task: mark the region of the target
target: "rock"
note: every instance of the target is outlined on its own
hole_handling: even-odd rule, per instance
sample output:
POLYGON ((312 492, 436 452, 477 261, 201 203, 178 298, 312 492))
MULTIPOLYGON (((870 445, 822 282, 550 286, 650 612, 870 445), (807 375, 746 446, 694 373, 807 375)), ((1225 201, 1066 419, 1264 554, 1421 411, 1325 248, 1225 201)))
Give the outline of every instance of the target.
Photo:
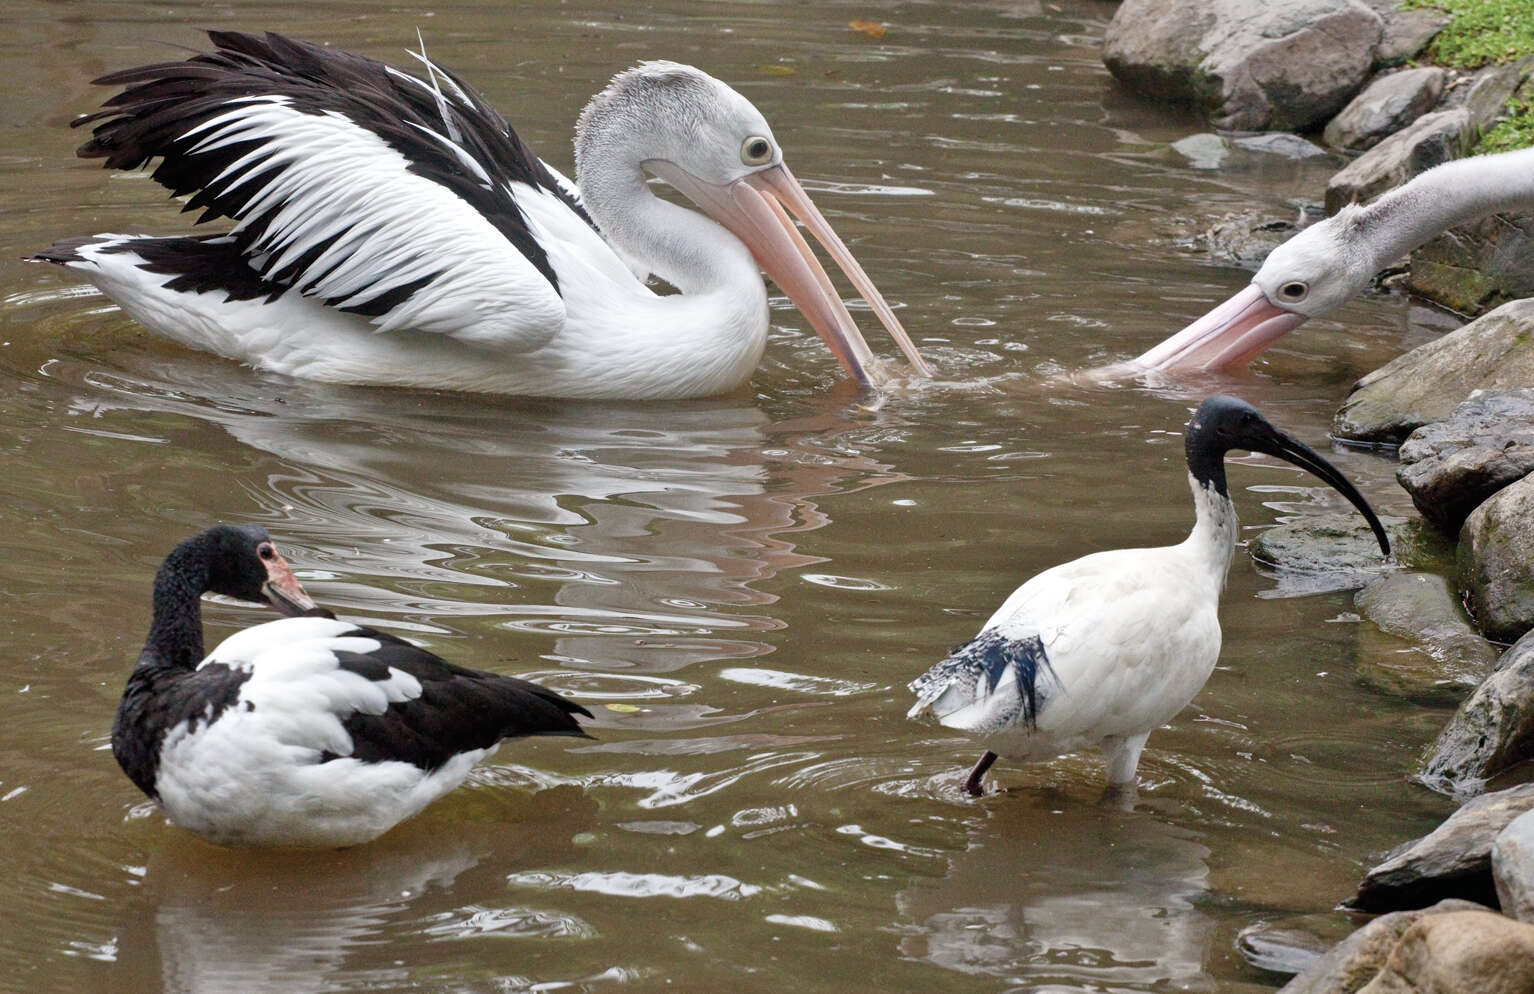
POLYGON ((1478 135, 1506 114, 1507 105, 1527 77, 1534 60, 1526 59, 1517 64, 1492 65, 1481 69, 1453 86, 1445 101, 1445 106, 1463 106, 1470 112, 1472 128, 1478 135))
POLYGON ((1328 154, 1325 149, 1297 135, 1286 132, 1268 132, 1261 134, 1240 137, 1233 139, 1233 144, 1241 148, 1261 154, 1274 155, 1296 160, 1311 158, 1328 154))
POLYGON ((1445 419, 1476 389, 1505 390, 1534 384, 1534 299, 1511 302, 1467 325, 1390 362, 1360 379, 1333 419, 1332 434, 1341 439, 1370 443, 1399 444, 1414 430, 1428 423, 1445 419))
POLYGON ((1353 151, 1359 151, 1372 147, 1388 136, 1401 130, 1437 105, 1443 93, 1448 73, 1437 66, 1404 70, 1377 77, 1325 126, 1322 139, 1328 146, 1353 151))
POLYGON ((1276 219, 1256 211, 1243 211, 1222 216, 1205 232, 1197 236, 1194 241, 1205 249, 1213 260, 1251 268, 1257 267, 1268 254, 1300 229, 1293 220, 1276 219))
POLYGON ((1370 652, 1362 643, 1358 654, 1360 675, 1396 695, 1409 697, 1431 704, 1454 704, 1492 672, 1499 654, 1471 625, 1447 580, 1438 574, 1403 572, 1387 574, 1372 581, 1354 596, 1356 609, 1386 634, 1408 642, 1411 651, 1404 652, 1392 645, 1390 651, 1370 652))
POLYGON ((1534 296, 1534 212, 1523 211, 1489 216, 1449 230, 1412 252, 1408 286, 1412 291, 1463 314, 1478 315, 1510 301, 1534 296))
POLYGON ((1401 10, 1397 0, 1377 0, 1370 4, 1383 19, 1383 34, 1376 51, 1376 63, 1382 66, 1398 65, 1416 56, 1449 22, 1449 16, 1440 10, 1425 8, 1401 10))
POLYGON ((1484 910, 1461 911, 1425 917, 1411 924, 1387 958, 1384 969, 1357 994, 1458 994, 1530 994, 1534 989, 1534 927, 1484 910))
MULTIPOLYGON (((1360 587, 1389 566, 1367 524, 1356 513, 1304 514, 1297 519, 1260 532, 1249 544, 1249 553, 1256 562, 1276 570, 1280 596, 1299 596, 1360 587)), ((1404 523, 1398 518, 1380 518, 1390 538, 1394 527, 1404 523)))
POLYGON ((1496 907, 1495 887, 1491 877, 1490 850, 1497 835, 1515 818, 1534 807, 1534 784, 1523 785, 1471 799, 1430 834, 1409 844, 1367 873, 1354 896, 1343 903, 1348 909, 1373 913, 1421 908, 1451 897, 1496 907))
POLYGON ((1365 81, 1384 30, 1380 16, 1358 0, 1273 0, 1260 4, 1231 0, 1124 0, 1105 32, 1104 62, 1115 77, 1134 90, 1152 98, 1194 103, 1206 108, 1217 128, 1241 131, 1300 130, 1323 121, 1341 108, 1365 81))
POLYGON ((1285 985, 1277 994, 1353 994, 1375 977, 1384 966, 1391 952, 1412 925, 1427 918, 1459 912, 1485 910, 1475 903, 1450 899, 1424 909, 1390 913, 1374 919, 1334 947, 1285 985))
POLYGON ((1188 136, 1173 143, 1171 147, 1188 160, 1190 168, 1210 170, 1220 168, 1227 160, 1231 152, 1230 144, 1218 134, 1202 133, 1188 136))
POLYGON ((1492 870, 1499 902, 1503 913, 1525 923, 1534 923, 1534 810, 1518 816, 1497 836, 1492 849, 1492 870))
POLYGON ((1397 456, 1402 464, 1395 474, 1398 482, 1412 497, 1415 507, 1445 533, 1457 535, 1466 517, 1492 494, 1534 471, 1534 388, 1499 392, 1477 390, 1445 420, 1417 428, 1402 445, 1397 456))
POLYGON ((1416 119, 1411 125, 1381 141, 1332 177, 1326 189, 1325 205, 1329 215, 1350 203, 1364 202, 1409 180, 1427 169, 1462 156, 1472 140, 1470 112, 1461 107, 1426 114, 1416 119))
POLYGON ((1497 492, 1469 515, 1461 529, 1457 553, 1461 588, 1465 593, 1472 616, 1482 632, 1495 641, 1514 642, 1534 628, 1534 550, 1534 477, 1525 477, 1497 492))
MULTIPOLYGON (((1303 515, 1258 533, 1248 544, 1249 555, 1259 564, 1292 574, 1326 580, 1328 584, 1307 592, 1359 587, 1388 568, 1367 523, 1355 512, 1329 512, 1303 515)), ((1454 552, 1445 538, 1420 520, 1386 515, 1380 519, 1386 531, 1396 563, 1419 569, 1448 569, 1454 552)))
POLYGON ((1464 702, 1428 751, 1416 779, 1431 789, 1461 798, 1480 792, 1489 779, 1534 755, 1534 636, 1526 636, 1504 653, 1493 671, 1464 702))

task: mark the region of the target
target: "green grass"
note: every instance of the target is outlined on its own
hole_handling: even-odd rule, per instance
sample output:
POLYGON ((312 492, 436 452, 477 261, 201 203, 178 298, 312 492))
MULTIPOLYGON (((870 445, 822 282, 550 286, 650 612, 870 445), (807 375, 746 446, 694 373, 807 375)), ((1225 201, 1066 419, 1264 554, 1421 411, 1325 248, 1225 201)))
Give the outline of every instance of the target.
POLYGON ((1525 148, 1534 146, 1534 106, 1520 100, 1515 100, 1509 104, 1509 116, 1499 122, 1479 138, 1473 151, 1477 154, 1487 154, 1525 148))
POLYGON ((1441 65, 1472 69, 1493 63, 1509 62, 1526 55, 1534 55, 1534 4, 1527 0, 1406 0, 1401 6, 1409 8, 1438 8, 1451 16, 1450 24, 1430 43, 1427 54, 1433 61, 1441 65))
MULTIPOLYGON (((1534 54, 1534 3, 1529 0, 1404 0, 1402 6, 1408 8, 1435 8, 1448 12, 1452 21, 1433 39, 1424 55, 1435 64, 1473 70, 1494 63, 1506 63, 1534 54)), ((1484 154, 1534 146, 1534 104, 1516 99, 1508 105, 1510 115, 1480 137, 1471 153, 1484 154)))

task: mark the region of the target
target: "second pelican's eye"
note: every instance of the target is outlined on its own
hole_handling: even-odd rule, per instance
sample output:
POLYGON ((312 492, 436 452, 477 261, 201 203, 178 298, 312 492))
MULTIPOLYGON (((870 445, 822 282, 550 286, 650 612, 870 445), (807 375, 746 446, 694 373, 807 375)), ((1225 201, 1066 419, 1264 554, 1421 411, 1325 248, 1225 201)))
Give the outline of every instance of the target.
POLYGON ((1309 285, 1302 281, 1287 281, 1279 287, 1277 293, 1281 301, 1288 303, 1296 303, 1305 299, 1309 292, 1309 285))
POLYGON ((773 155, 773 148, 771 143, 767 138, 760 136, 750 136, 743 142, 740 155, 743 163, 750 166, 763 165, 770 161, 773 155))

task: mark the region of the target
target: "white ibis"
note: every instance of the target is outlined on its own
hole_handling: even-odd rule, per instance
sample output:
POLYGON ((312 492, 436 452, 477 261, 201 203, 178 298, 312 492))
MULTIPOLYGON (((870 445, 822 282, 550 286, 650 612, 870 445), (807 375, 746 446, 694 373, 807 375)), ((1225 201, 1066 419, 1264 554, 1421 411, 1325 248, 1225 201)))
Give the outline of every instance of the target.
POLYGON ((649 61, 621 73, 583 109, 575 136, 576 186, 541 160, 465 82, 417 53, 425 80, 364 57, 278 36, 212 31, 213 52, 105 75, 97 83, 125 86, 102 110, 74 121, 95 127, 78 154, 119 170, 158 161, 152 176, 202 217, 234 222, 225 234, 165 238, 112 234, 66 239, 32 258, 68 267, 93 283, 137 321, 162 336, 278 373, 321 380, 558 397, 655 398, 715 395, 744 383, 761 358, 769 324, 761 266, 795 303, 849 373, 865 384, 888 379, 785 207, 821 242, 921 374, 930 372, 885 300, 787 168, 767 120, 739 93, 693 66, 649 61), (647 172, 678 188, 714 220, 658 198, 646 183, 647 172), (681 292, 657 294, 642 279, 653 272, 681 292))
POLYGON ((1445 230, 1499 210, 1534 204, 1534 148, 1451 161, 1426 171, 1367 206, 1348 205, 1333 216, 1297 233, 1268 256, 1248 287, 1131 362, 1130 367, 1161 370, 1219 370, 1247 362, 1308 318, 1325 315, 1339 308, 1383 268, 1445 230))
POLYGON ((112 731, 113 756, 136 785, 160 804, 170 821, 212 842, 227 845, 290 846, 348 846, 372 840, 455 787, 506 738, 536 735, 584 736, 575 715, 591 716, 582 706, 525 680, 458 667, 389 634, 334 619, 314 605, 265 531, 257 525, 216 525, 178 544, 155 575, 151 631, 126 686, 112 731), (291 616, 244 630, 228 638, 204 658, 199 597, 209 591, 242 600, 264 602, 291 616))
POLYGON ((1202 403, 1185 429, 1185 451, 1197 520, 1188 538, 1175 546, 1101 551, 1039 573, 1014 591, 976 635, 909 685, 918 698, 907 717, 933 716, 944 726, 975 734, 987 750, 968 776, 964 790, 978 797, 983 774, 999 755, 1031 760, 1051 758, 1096 744, 1106 754, 1108 783, 1117 786, 1131 784, 1148 734, 1180 712, 1206 682, 1219 656, 1221 637, 1217 609, 1236 542, 1237 522, 1224 471, 1225 452, 1237 448, 1274 455, 1310 471, 1343 494, 1366 517, 1386 557, 1390 551, 1383 527, 1360 493, 1330 464, 1304 444, 1273 427, 1255 408, 1231 396, 1212 396, 1202 403))

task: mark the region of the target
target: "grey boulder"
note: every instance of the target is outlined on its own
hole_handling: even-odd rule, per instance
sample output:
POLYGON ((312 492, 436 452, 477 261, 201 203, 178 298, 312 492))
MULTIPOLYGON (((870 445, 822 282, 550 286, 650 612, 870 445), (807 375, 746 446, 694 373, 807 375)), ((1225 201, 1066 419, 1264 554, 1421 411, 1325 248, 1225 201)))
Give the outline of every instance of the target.
POLYGON ((1512 302, 1458 329, 1389 362, 1360 379, 1333 419, 1332 433, 1339 438, 1357 442, 1399 444, 1420 426, 1447 418, 1475 389, 1502 390, 1534 385, 1534 298, 1512 302))
POLYGON ((1425 517, 1448 534, 1457 534, 1468 515, 1494 493, 1534 471, 1534 388, 1505 391, 1475 391, 1444 420, 1417 428, 1402 445, 1398 454, 1401 465, 1396 474, 1397 481, 1411 495, 1414 504, 1425 517))
POLYGON ((1384 32, 1384 21, 1372 8, 1357 0, 1124 0, 1105 33, 1104 63, 1115 76, 1133 90, 1154 98, 1199 104, 1208 111, 1211 121, 1220 128, 1245 131, 1300 130, 1321 123, 1341 108, 1366 81, 1384 32))
POLYGON ((1478 793, 1489 779, 1534 756, 1534 636, 1526 636, 1502 655, 1494 672, 1463 702, 1430 749, 1416 779, 1432 789, 1463 798, 1478 793))

